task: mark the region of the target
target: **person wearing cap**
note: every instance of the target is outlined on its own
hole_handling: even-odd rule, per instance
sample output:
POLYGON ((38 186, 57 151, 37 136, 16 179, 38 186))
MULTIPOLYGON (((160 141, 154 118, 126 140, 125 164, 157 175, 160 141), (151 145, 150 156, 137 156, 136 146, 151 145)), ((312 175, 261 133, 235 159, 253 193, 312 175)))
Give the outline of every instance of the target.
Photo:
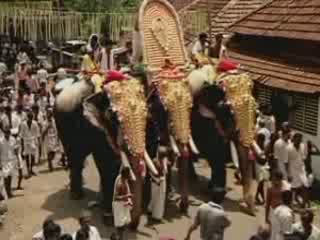
POLYGON ((187 233, 185 240, 190 240, 192 232, 200 226, 200 236, 201 240, 224 240, 224 233, 225 229, 231 225, 231 221, 230 221, 221 204, 223 203, 225 195, 226 194, 225 189, 221 188, 214 188, 211 194, 211 200, 207 203, 202 204, 199 208, 196 216, 193 223, 190 227, 187 233))
POLYGON ((4 181, 7 194, 10 199, 13 195, 12 194, 12 179, 14 172, 17 168, 17 160, 18 148, 17 143, 14 137, 11 136, 10 128, 7 125, 4 130, 4 137, 0 142, 0 159, 4 176, 4 181))
POLYGON ((32 175, 36 175, 33 169, 35 162, 35 158, 38 150, 37 146, 39 141, 40 131, 39 127, 37 123, 33 118, 34 118, 33 113, 30 111, 27 116, 27 120, 23 121, 21 125, 20 134, 20 136, 23 142, 23 153, 24 157, 26 160, 28 175, 28 177, 31 177, 32 175))
POLYGON ((73 239, 77 239, 77 233, 80 231, 84 233, 85 233, 86 236, 88 236, 87 240, 101 240, 101 238, 100 234, 98 230, 95 226, 93 226, 91 222, 92 220, 92 214, 90 211, 86 210, 85 210, 81 212, 78 220, 79 222, 80 227, 79 231, 75 232, 73 235, 73 239))

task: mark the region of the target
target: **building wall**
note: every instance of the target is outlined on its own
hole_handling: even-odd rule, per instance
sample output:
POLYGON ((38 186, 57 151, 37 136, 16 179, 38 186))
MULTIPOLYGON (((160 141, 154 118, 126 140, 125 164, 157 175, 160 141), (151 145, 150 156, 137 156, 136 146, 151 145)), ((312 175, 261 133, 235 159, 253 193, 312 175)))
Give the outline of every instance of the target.
MULTIPOLYGON (((311 140, 309 141, 311 141, 316 145, 319 150, 320 148, 320 117, 318 117, 318 132, 316 136, 303 132, 301 132, 304 136, 305 137, 305 141, 311 140)), ((320 97, 318 97, 318 104, 319 102, 318 106, 319 112, 320 114, 320 97)))
MULTIPOLYGON (((275 92, 275 89, 274 89, 260 85, 256 85, 256 95, 257 101, 261 104, 270 104, 271 102, 271 95, 274 90, 275 92)), ((318 95, 317 99, 318 105, 318 114, 317 123, 318 125, 317 130, 317 134, 315 135, 310 134, 305 132, 306 131, 300 131, 296 130, 297 132, 301 132, 305 137, 305 141, 311 140, 320 150, 320 98, 318 95)), ((284 92, 285 95, 289 97, 288 101, 292 104, 293 99, 297 96, 299 96, 302 94, 291 92, 284 92)), ((296 125, 295 123, 295 119, 294 114, 295 116, 294 112, 289 118, 292 125, 296 125)), ((308 119, 308 113, 305 118, 308 119)))

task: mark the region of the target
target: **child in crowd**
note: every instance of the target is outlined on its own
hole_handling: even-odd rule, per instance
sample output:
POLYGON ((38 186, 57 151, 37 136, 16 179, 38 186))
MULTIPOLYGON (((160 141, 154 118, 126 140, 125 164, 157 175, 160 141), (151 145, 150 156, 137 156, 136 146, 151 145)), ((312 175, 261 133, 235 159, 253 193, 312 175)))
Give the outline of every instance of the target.
POLYGON ((20 135, 23 142, 23 154, 26 160, 27 165, 28 177, 34 176, 36 175, 33 169, 35 163, 35 159, 38 149, 38 145, 40 133, 40 130, 38 125, 36 121, 33 120, 33 113, 29 112, 27 116, 27 120, 26 120, 21 124, 21 128, 20 135))
POLYGON ((57 128, 56 127, 55 122, 53 118, 53 113, 51 108, 49 108, 47 112, 47 119, 44 124, 43 129, 43 133, 44 144, 46 145, 47 155, 48 165, 49 171, 53 171, 53 167, 52 162, 56 154, 57 149, 59 144, 57 128))

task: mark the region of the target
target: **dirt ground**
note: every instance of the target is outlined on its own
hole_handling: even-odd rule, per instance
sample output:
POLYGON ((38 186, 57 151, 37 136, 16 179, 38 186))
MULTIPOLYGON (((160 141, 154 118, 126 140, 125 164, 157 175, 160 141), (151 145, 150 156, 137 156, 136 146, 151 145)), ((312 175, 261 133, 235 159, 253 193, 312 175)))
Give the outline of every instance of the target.
MULTIPOLYGON (((32 178, 24 181, 24 191, 14 191, 15 197, 9 201, 9 213, 5 224, 0 230, 0 240, 27 240, 31 239, 33 235, 41 229, 42 222, 48 217, 52 218, 62 225, 65 231, 69 233, 75 232, 78 228, 77 218, 81 210, 87 207, 89 201, 96 200, 99 183, 96 169, 92 161, 89 158, 88 164, 84 173, 86 192, 86 198, 81 201, 73 201, 69 199, 68 188, 68 172, 62 169, 59 169, 52 173, 48 173, 46 164, 37 167, 38 176, 32 178)), ((146 225, 146 218, 144 217, 136 234, 130 232, 130 239, 159 239, 159 236, 168 236, 173 237, 177 240, 183 240, 195 214, 198 206, 205 200, 207 181, 206 177, 209 172, 205 163, 201 161, 197 165, 197 171, 201 176, 200 180, 194 183, 192 187, 191 206, 189 213, 190 216, 181 216, 175 203, 171 203, 167 210, 166 217, 163 224, 155 225, 151 227, 146 225)), ((232 221, 232 226, 226 231, 225 240, 248 240, 250 236, 254 233, 259 225, 263 223, 263 216, 264 210, 260 208, 258 216, 254 217, 249 216, 240 211, 238 203, 241 197, 241 188, 232 184, 232 171, 229 169, 229 184, 231 188, 227 196, 225 207, 232 221)), ((98 228, 103 238, 108 239, 114 230, 111 226, 105 225, 102 219, 102 215, 99 208, 93 208, 94 223, 98 228)), ((199 230, 192 235, 192 239, 199 239, 199 230)))

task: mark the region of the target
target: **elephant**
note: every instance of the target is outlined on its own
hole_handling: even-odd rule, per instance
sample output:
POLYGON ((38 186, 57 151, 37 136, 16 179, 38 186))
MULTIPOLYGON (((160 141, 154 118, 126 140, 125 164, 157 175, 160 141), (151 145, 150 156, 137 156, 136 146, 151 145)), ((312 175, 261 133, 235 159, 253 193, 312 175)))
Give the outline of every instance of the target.
POLYGON ((109 215, 112 210, 113 193, 115 180, 119 171, 120 165, 129 166, 131 170, 131 186, 133 194, 132 227, 137 228, 142 212, 142 196, 144 177, 147 167, 153 174, 157 174, 157 171, 147 152, 146 147, 147 103, 144 94, 143 87, 138 80, 131 78, 121 81, 112 81, 104 85, 103 90, 94 94, 94 77, 79 80, 63 89, 57 95, 54 114, 58 132, 70 164, 70 190, 72 199, 78 199, 83 197, 82 182, 82 175, 84 160, 90 154, 92 154, 98 170, 100 177, 104 211, 109 215))
POLYGON ((212 171, 210 187, 226 187, 226 177, 225 164, 230 158, 238 165, 242 179, 244 204, 248 213, 254 216, 254 202, 253 193, 255 184, 253 176, 252 163, 248 158, 250 149, 254 144, 254 137, 255 101, 251 95, 252 83, 248 75, 239 71, 208 74, 208 68, 212 73, 215 67, 211 65, 206 65, 191 72, 188 79, 193 93, 195 105, 193 115, 192 133, 198 148, 209 161, 212 171), (202 117, 198 110, 204 106, 210 112, 207 117, 202 117), (240 106, 244 99, 249 103, 245 106, 240 106), (245 86, 244 82, 250 85, 245 86), (245 111, 245 115, 240 113, 245 111), (209 130, 212 134, 208 135, 209 130))
POLYGON ((230 142, 236 132, 235 117, 231 105, 226 102, 225 93, 222 88, 216 85, 209 85, 200 90, 195 98, 195 105, 193 109, 192 120, 192 134, 196 145, 200 152, 202 157, 206 158, 211 168, 211 175, 209 185, 210 189, 217 188, 226 188, 226 164, 230 158, 230 142))

